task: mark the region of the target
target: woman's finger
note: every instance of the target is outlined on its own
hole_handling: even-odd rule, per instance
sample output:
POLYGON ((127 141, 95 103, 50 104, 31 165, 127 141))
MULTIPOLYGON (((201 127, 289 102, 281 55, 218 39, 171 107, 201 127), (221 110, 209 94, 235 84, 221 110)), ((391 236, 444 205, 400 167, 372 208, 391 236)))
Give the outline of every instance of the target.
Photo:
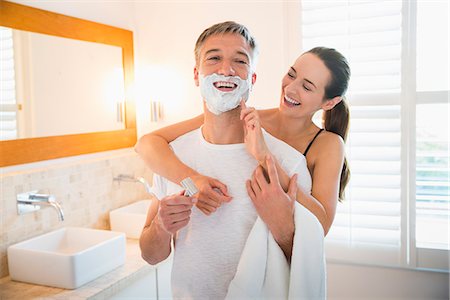
POLYGON ((244 120, 245 125, 249 128, 254 129, 258 123, 258 120, 256 116, 253 115, 255 114, 250 114, 246 116, 244 120))
POLYGON ((246 103, 247 102, 243 99, 242 98, 240 103, 241 107, 242 110, 247 108, 246 103))
POLYGON ((240 120, 243 120, 247 114, 252 113, 250 112, 255 111, 255 108, 251 107, 247 107, 244 100, 241 100, 241 107, 240 120))
POLYGON ((201 211, 207 215, 209 215, 217 210, 216 209, 216 208, 212 206, 205 202, 198 202, 197 204, 197 208, 201 210, 201 211))
POLYGON ((220 181, 216 179, 212 179, 212 185, 211 185, 214 191, 218 191, 219 192, 226 198, 228 198, 228 201, 231 200, 232 197, 228 194, 228 191, 227 186, 220 181))
POLYGON ((223 195, 221 191, 219 189, 215 188, 207 191, 205 191, 205 197, 207 197, 207 202, 213 205, 211 202, 217 203, 219 207, 223 202, 227 202, 231 201, 231 197, 223 195), (208 200, 209 198, 209 202, 208 200))
POLYGON ((255 108, 248 108, 244 110, 241 110, 240 116, 240 120, 244 120, 248 115, 252 115, 255 111, 255 108))
POLYGON ((202 207, 198 205, 197 204, 197 208, 204 214, 208 216, 212 213, 211 212, 203 207, 202 207))

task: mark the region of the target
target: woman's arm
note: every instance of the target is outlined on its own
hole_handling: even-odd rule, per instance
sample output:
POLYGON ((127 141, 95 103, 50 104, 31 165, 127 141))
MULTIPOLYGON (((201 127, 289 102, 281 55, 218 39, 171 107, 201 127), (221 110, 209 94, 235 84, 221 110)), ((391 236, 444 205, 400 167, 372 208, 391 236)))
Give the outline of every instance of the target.
POLYGON ((184 179, 198 174, 196 171, 183 164, 168 146, 168 144, 180 136, 198 128, 203 124, 203 115, 196 116, 197 117, 156 130, 141 137, 136 144, 134 149, 144 161, 148 167, 152 169, 152 171, 168 179, 173 182, 178 184, 184 179))
POLYGON ((194 182, 199 191, 197 207, 206 214, 208 215, 215 211, 223 202, 227 202, 232 199, 228 194, 226 185, 216 179, 202 175, 197 172, 183 163, 178 158, 170 148, 168 144, 180 136, 188 132, 199 128, 203 123, 203 115, 200 115, 195 118, 178 123, 152 132, 141 137, 135 146, 135 150, 153 172, 157 173, 175 183, 178 184, 185 178, 190 177, 194 182))

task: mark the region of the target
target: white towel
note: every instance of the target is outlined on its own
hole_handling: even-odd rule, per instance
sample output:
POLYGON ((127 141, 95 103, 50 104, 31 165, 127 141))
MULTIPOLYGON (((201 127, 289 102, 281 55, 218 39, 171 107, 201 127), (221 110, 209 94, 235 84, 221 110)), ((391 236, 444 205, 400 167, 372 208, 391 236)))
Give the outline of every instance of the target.
POLYGON ((307 300, 326 299, 326 268, 324 256, 324 233, 323 228, 317 218, 303 206, 295 202, 295 211, 294 216, 295 230, 291 262, 290 267, 283 252, 262 220, 258 217, 247 240, 239 262, 236 274, 229 287, 226 299, 303 299, 307 300))

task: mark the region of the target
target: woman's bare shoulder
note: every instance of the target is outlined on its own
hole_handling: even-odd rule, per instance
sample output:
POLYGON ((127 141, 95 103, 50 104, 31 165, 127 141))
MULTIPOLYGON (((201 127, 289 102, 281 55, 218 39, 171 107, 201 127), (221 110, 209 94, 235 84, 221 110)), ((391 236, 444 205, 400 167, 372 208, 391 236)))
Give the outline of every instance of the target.
POLYGON ((324 130, 318 137, 317 140, 317 145, 316 149, 317 149, 319 153, 336 152, 340 152, 344 150, 345 145, 344 141, 341 136, 335 133, 328 131, 324 130))
POLYGON ((339 135, 332 132, 327 131, 323 131, 317 138, 310 150, 307 157, 308 165, 309 169, 314 171, 313 172, 316 176, 316 169, 320 166, 322 168, 329 169, 332 162, 341 163, 345 155, 345 144, 343 140, 339 135))

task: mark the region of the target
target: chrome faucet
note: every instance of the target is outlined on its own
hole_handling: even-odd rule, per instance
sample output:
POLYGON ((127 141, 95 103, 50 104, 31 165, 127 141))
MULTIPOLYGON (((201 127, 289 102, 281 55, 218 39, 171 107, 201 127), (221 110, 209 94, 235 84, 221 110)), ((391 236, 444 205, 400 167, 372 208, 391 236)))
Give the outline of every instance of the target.
POLYGON ((64 221, 64 214, 61 206, 59 202, 57 202, 55 196, 46 194, 39 194, 38 191, 29 191, 31 192, 22 193, 17 195, 17 202, 18 214, 20 215, 31 212, 36 211, 41 209, 41 206, 51 206, 57 210, 60 221, 64 221))
POLYGON ((113 178, 113 181, 118 181, 131 182, 142 183, 140 184, 144 185, 145 189, 148 194, 152 195, 154 194, 152 188, 148 182, 142 177, 135 177, 131 175, 119 174, 118 176, 113 178))

